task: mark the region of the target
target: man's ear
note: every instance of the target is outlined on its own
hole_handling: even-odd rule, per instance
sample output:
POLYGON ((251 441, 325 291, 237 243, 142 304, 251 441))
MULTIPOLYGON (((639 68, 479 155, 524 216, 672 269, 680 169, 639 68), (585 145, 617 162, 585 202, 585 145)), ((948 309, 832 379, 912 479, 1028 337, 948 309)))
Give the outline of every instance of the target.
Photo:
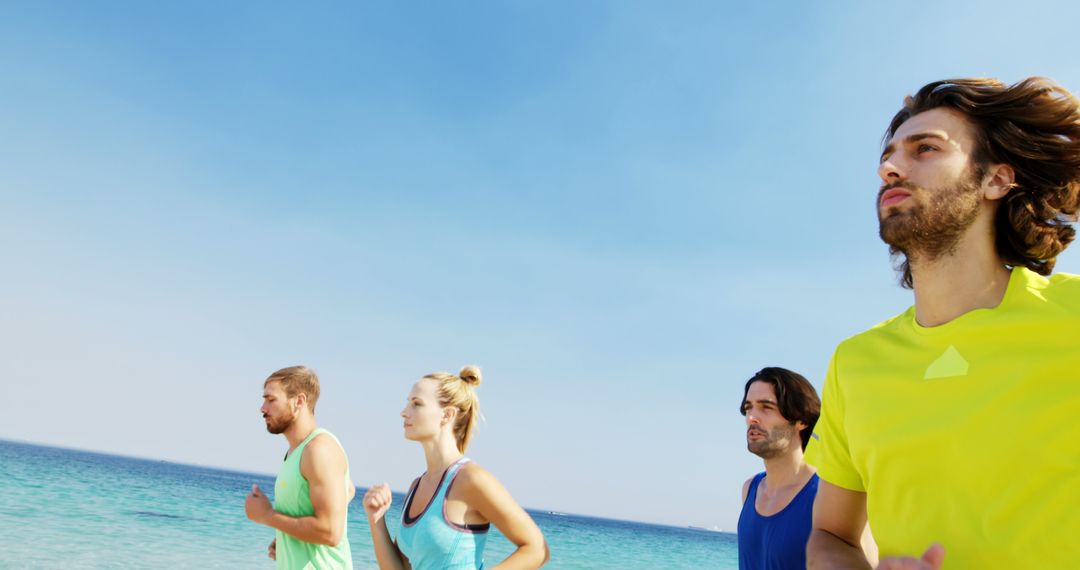
POLYGON ((1005 197, 1011 189, 1016 187, 1014 170, 1009 164, 994 164, 989 167, 987 173, 982 182, 984 198, 988 200, 999 200, 1005 197))
POLYGON ((297 410, 294 411, 294 413, 299 411, 299 409, 305 407, 307 402, 307 394, 302 392, 297 395, 296 399, 297 405, 297 410))

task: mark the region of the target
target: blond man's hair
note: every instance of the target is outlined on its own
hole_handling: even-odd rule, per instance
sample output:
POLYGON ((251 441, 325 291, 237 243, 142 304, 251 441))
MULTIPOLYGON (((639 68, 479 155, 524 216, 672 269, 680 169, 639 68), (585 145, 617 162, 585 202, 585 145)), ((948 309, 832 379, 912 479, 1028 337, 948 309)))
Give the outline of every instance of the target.
POLYGON ((306 395, 309 408, 313 415, 320 392, 320 386, 318 377, 314 370, 304 366, 293 366, 291 367, 283 368, 271 374, 264 382, 264 389, 270 382, 279 382, 289 398, 293 398, 302 393, 306 395))

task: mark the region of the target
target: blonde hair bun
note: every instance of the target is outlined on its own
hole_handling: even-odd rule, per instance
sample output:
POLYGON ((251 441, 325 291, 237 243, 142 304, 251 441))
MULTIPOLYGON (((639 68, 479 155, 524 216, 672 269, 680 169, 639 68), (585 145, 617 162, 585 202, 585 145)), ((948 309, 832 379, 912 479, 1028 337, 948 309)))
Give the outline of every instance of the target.
POLYGON ((459 412, 453 426, 453 431, 459 451, 464 453, 475 429, 479 412, 479 402, 474 388, 481 384, 481 372, 478 366, 466 365, 456 376, 445 372, 438 372, 425 375, 422 379, 429 379, 438 383, 439 405, 443 407, 456 407, 459 412))
POLYGON ((479 367, 472 365, 466 365, 461 370, 458 375, 463 381, 471 386, 476 387, 480 385, 482 380, 481 371, 479 367))

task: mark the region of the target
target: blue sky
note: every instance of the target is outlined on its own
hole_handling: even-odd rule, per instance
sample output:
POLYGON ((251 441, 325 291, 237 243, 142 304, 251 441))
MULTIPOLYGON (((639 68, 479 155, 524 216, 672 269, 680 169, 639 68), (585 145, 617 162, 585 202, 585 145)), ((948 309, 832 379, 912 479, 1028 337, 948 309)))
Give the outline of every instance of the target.
MULTIPOLYGON (((0 228, 4 307, 0 336, 9 408, 0 420, 0 437, 261 472, 275 472, 285 440, 266 434, 258 414, 262 379, 279 367, 304 362, 319 371, 324 387, 317 418, 344 441, 358 485, 386 482, 401 490, 424 468, 420 449, 402 438, 398 413, 412 382, 423 373, 477 363, 486 373, 480 392, 485 420, 468 454, 491 469, 525 506, 634 520, 734 528, 741 482, 761 467, 745 450, 738 404, 744 379, 767 364, 797 369, 819 385, 837 342, 907 307, 911 294, 897 287, 873 212, 880 135, 905 94, 934 79, 985 74, 1009 81, 1046 74, 1080 91, 1074 29, 1080 9, 1069 3, 834 3, 817 7, 801 3, 487 2, 417 6, 398 3, 26 3, 6 5, 0 27, 0 228)), ((1080 273, 1080 246, 1060 258, 1059 270, 1080 273)))

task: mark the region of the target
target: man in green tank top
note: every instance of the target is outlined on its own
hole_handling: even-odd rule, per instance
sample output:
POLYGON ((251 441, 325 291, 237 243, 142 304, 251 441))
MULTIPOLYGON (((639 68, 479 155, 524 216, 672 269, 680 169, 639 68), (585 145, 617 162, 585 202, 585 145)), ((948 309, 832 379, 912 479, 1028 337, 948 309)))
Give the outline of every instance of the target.
POLYGON ((262 413, 269 433, 285 435, 289 448, 276 480, 273 505, 256 484, 246 499, 245 510, 249 520, 277 529, 276 537, 270 545, 269 556, 276 560, 278 569, 352 569, 351 552, 347 537, 347 509, 356 492, 350 477, 347 457, 341 445, 333 435, 317 426, 314 415, 315 405, 319 395, 319 382, 315 372, 300 365, 279 370, 268 377, 264 383, 262 413))

